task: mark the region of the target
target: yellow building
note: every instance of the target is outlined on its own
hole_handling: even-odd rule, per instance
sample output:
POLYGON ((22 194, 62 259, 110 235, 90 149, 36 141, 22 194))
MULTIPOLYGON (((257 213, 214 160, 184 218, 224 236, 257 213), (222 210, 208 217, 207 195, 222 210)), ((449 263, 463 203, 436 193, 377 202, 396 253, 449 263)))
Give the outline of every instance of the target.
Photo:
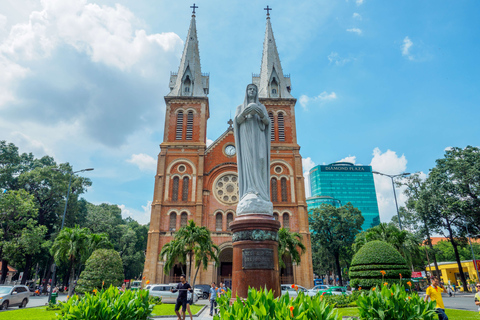
MULTIPOLYGON (((448 283, 453 284, 460 286, 461 280, 458 265, 456 261, 451 262, 439 262, 438 267, 441 274, 440 276, 442 281, 447 284, 448 283)), ((473 260, 465 260, 460 262, 467 281, 471 280, 478 281, 477 277, 477 273, 474 265, 473 260)), ((433 263, 426 267, 426 271, 431 274, 435 274, 435 267, 433 263)), ((476 260, 477 265, 477 269, 480 270, 480 260, 476 260)))

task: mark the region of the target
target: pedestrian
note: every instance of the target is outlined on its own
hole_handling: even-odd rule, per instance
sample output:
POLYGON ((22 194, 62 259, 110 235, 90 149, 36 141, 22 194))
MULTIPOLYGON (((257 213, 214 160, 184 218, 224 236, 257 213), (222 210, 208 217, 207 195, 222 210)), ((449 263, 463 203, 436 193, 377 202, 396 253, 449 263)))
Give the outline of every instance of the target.
POLYGON ((214 281, 213 283, 212 281, 211 286, 209 293, 210 309, 210 316, 213 316, 213 313, 217 314, 216 305, 217 307, 216 299, 218 291, 218 290, 216 287, 216 285, 214 281))
POLYGON ((426 295, 424 299, 426 301, 430 298, 431 300, 436 302, 436 313, 438 314, 439 320, 448 320, 448 316, 445 313, 445 308, 442 297, 441 293, 445 290, 444 286, 440 284, 438 277, 434 276, 431 279, 432 284, 428 287, 426 291, 426 295))
POLYGON ((187 302, 186 309, 190 317, 190 320, 193 320, 193 316, 190 307, 190 305, 193 305, 193 295, 194 295, 193 291, 189 291, 187 295, 187 302))
POLYGON ((181 282, 177 285, 176 289, 171 288, 171 292, 175 293, 175 292, 179 291, 178 297, 177 298, 175 307, 175 311, 178 320, 185 320, 186 311, 187 305, 187 292, 192 290, 191 286, 186 281, 186 277, 183 273, 180 277, 181 282), (179 312, 180 306, 182 306, 182 313, 179 312))
POLYGON ((478 306, 478 310, 480 315, 480 282, 477 282, 476 285, 476 289, 477 291, 475 295, 475 305, 478 306))
POLYGON ((222 282, 220 282, 219 285, 219 291, 218 296, 222 295, 226 293, 226 288, 224 283, 222 282))

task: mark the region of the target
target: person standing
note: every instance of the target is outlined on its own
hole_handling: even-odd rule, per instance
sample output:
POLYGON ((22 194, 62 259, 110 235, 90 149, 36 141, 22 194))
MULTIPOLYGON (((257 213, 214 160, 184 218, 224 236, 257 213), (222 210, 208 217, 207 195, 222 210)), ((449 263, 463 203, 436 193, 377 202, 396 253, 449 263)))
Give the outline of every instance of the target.
POLYGON ((185 320, 186 311, 187 303, 187 292, 192 290, 191 286, 186 281, 186 277, 183 273, 180 277, 181 282, 177 285, 176 289, 171 288, 171 292, 175 293, 175 292, 179 291, 175 307, 175 311, 178 320, 185 320), (179 312, 180 306, 182 306, 182 313, 179 312))
POLYGON ((213 316, 213 312, 215 312, 215 314, 217 314, 216 305, 217 307, 216 299, 218 291, 218 290, 216 287, 216 285, 214 281, 213 283, 212 281, 211 286, 209 293, 210 309, 210 316, 213 316))
POLYGON ((480 282, 477 282, 476 285, 476 289, 477 291, 475 295, 475 305, 478 306, 478 310, 480 314, 480 282))
POLYGON ((439 320, 448 320, 448 317, 445 312, 445 307, 443 301, 443 300, 441 293, 445 290, 445 287, 440 283, 439 278, 435 276, 431 278, 432 285, 428 287, 426 291, 426 295, 424 299, 426 301, 430 298, 431 300, 436 302, 436 313, 438 314, 439 320))

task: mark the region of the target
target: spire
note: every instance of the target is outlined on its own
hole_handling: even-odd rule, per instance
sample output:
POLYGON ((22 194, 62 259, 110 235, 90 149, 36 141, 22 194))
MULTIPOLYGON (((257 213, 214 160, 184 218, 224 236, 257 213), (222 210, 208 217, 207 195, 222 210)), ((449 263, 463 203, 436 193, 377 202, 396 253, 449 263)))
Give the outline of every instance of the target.
POLYGON ((270 20, 269 8, 267 5, 267 18, 265 35, 260 75, 253 75, 252 80, 259 88, 259 98, 293 98, 290 93, 291 87, 290 79, 289 75, 284 75, 281 65, 276 45, 270 20))
MULTIPOLYGON (((172 73, 170 79, 170 93, 166 96, 183 96, 206 97, 209 89, 209 78, 208 74, 202 75, 201 70, 195 17, 195 12, 193 12, 189 29, 179 68, 178 73, 172 73)), ((198 8, 194 4, 193 9, 198 8)))

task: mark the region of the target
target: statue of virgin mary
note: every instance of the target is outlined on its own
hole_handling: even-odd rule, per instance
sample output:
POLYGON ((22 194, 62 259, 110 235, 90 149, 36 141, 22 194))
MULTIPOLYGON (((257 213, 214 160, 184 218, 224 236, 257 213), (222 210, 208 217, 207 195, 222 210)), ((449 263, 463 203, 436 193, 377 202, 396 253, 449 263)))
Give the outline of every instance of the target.
POLYGON ((250 84, 247 86, 244 104, 237 106, 234 122, 234 130, 235 142, 237 150, 237 163, 239 180, 239 194, 240 200, 237 206, 237 215, 250 214, 273 214, 273 205, 270 200, 270 192, 269 188, 270 184, 270 120, 265 106, 258 101, 258 90, 256 84, 250 84))

